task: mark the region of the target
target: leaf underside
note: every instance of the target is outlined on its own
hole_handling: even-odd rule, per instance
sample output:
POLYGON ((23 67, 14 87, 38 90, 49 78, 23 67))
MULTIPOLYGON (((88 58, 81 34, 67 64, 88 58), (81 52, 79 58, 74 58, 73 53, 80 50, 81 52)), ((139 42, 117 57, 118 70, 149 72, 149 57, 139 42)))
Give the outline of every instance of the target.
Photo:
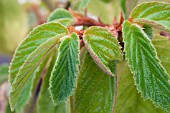
POLYGON ((153 101, 153 103, 167 110, 170 110, 170 89, 169 76, 166 71, 161 64, 157 56, 155 49, 152 44, 149 38, 142 29, 138 27, 138 26, 127 21, 125 21, 123 25, 123 34, 124 38, 125 46, 126 59, 128 60, 130 67, 134 75, 135 84, 137 85, 137 88, 144 98, 145 99, 149 99, 153 101))
POLYGON ((117 40, 107 29, 100 27, 89 27, 85 32, 83 38, 85 45, 93 58, 95 61, 101 68, 104 71, 109 75, 114 76, 114 75, 111 71, 109 67, 109 61, 116 60, 122 61, 122 53, 120 48, 121 48, 117 40))
POLYGON ((170 5, 169 3, 153 2, 147 2, 149 3, 144 3, 137 6, 132 12, 130 16, 130 18, 133 18, 133 21, 138 23, 147 24, 152 26, 163 30, 170 31, 170 5))
MULTIPOLYGON (((73 104, 72 108, 71 108, 73 113, 111 113, 112 111, 112 107, 114 102, 115 90, 116 77, 109 76, 98 67, 93 60, 89 53, 87 53, 84 57, 84 59, 81 66, 80 75, 79 75, 77 88, 71 104, 73 104)), ((115 74, 115 66, 113 66, 114 70, 112 70, 115 74)))
POLYGON ((59 47, 58 54, 58 56, 54 67, 52 73, 50 80, 50 92, 53 100, 55 104, 59 104, 59 103, 64 101, 71 95, 72 95, 75 89, 77 76, 78 75, 79 65, 79 49, 80 47, 79 42, 79 38, 74 32, 73 34, 66 36, 63 38, 59 47))

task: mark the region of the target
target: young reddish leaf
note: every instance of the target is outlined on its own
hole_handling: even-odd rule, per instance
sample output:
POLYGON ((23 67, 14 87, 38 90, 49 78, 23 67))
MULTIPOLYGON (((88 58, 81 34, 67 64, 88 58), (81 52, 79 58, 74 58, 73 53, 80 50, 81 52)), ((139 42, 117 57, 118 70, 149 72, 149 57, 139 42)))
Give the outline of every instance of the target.
POLYGON ((111 71, 109 67, 108 68, 109 61, 116 60, 122 61, 120 60, 124 59, 122 57, 122 53, 120 48, 121 48, 117 40, 107 29, 101 27, 97 27, 95 26, 87 29, 84 34, 83 38, 85 45, 93 58, 95 61, 101 68, 104 71, 109 75, 114 76, 114 75, 111 71))
POLYGON ((147 24, 160 29, 170 31, 170 5, 169 3, 153 2, 147 2, 149 3, 144 3, 137 6, 132 12, 130 16, 133 20, 133 22, 144 24, 147 24))
POLYGON ((155 104, 167 110, 170 110, 170 82, 169 84, 170 77, 167 73, 163 66, 161 64, 157 56, 155 49, 152 44, 151 41, 145 32, 138 26, 127 21, 125 21, 123 25, 123 35, 125 43, 125 54, 126 58, 128 61, 131 69, 134 75, 135 84, 137 85, 137 88, 144 98, 145 99, 149 99, 155 104))

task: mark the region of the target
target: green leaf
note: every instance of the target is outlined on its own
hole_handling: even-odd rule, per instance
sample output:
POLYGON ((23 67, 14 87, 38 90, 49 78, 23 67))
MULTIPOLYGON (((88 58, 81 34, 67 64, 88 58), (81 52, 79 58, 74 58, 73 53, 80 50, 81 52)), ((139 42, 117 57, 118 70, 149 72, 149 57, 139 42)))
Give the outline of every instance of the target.
POLYGON ((72 15, 71 16, 70 12, 62 8, 57 8, 57 9, 53 11, 50 15, 47 20, 48 22, 55 21, 59 22, 65 26, 69 26, 73 24, 74 23, 74 19, 72 15))
POLYGON ((6 81, 8 80, 8 70, 9 64, 1 64, 0 67, 0 84, 1 84, 6 81))
POLYGON ((133 75, 131 73, 130 69, 129 69, 127 61, 123 61, 118 64, 118 71, 117 69, 118 75, 118 90, 116 102, 116 106, 115 113, 168 113, 163 110, 154 106, 150 100, 146 100, 144 101, 140 94, 138 92, 135 85, 134 84, 133 75))
POLYGON ((137 5, 138 0, 121 0, 120 2, 123 13, 124 13, 125 19, 127 19, 130 14, 131 10, 137 5))
POLYGON ((12 112, 10 108, 10 104, 8 102, 5 113, 16 113, 15 111, 13 112, 12 112))
MULTIPOLYGON (((66 110, 67 110, 66 107, 66 102, 61 103, 59 106, 55 106, 53 103, 52 98, 51 100, 50 94, 48 89, 49 85, 49 80, 51 72, 55 63, 56 58, 53 58, 49 68, 45 70, 47 70, 47 72, 44 77, 42 81, 42 84, 39 95, 37 102, 37 110, 38 108, 37 112, 38 111, 37 113, 67 113, 66 110)), ((56 55, 53 56, 56 57, 56 55)))
POLYGON ((62 26, 61 24, 57 23, 49 23, 48 26, 44 25, 41 26, 34 30, 27 38, 19 47, 16 52, 16 54, 13 59, 10 70, 10 79, 11 77, 14 81, 12 84, 12 89, 10 92, 10 101, 11 109, 14 110, 14 108, 17 106, 18 100, 25 97, 21 95, 23 93, 25 88, 27 87, 29 88, 30 87, 33 75, 34 72, 37 67, 44 59, 51 50, 55 48, 55 46, 59 40, 62 36, 68 33, 67 29, 62 26), (20 71, 17 74, 16 70, 20 71), (15 74, 16 72, 17 76, 15 74), (31 43, 31 48, 30 46, 31 43), (14 79, 15 76, 15 80, 14 79))
POLYGON ((30 111, 32 112, 36 112, 36 104, 37 96, 39 93, 39 89, 41 85, 40 86, 41 82, 41 76, 45 76, 44 75, 46 72, 46 68, 47 68, 51 58, 50 57, 54 54, 51 54, 54 52, 52 52, 50 53, 49 53, 43 62, 39 65, 34 73, 35 74, 31 76, 33 76, 32 79, 31 83, 27 85, 29 87, 24 88, 23 94, 21 94, 22 96, 18 102, 17 106, 15 111, 17 111, 17 113, 29 113, 30 111))
MULTIPOLYGON (((116 109, 115 113, 136 113, 134 112, 141 113, 168 113, 156 107, 148 100, 144 101, 140 94, 138 93, 134 84, 133 78, 127 63, 125 61, 118 64, 118 71, 117 69, 118 75, 118 80, 119 82, 118 87, 117 100, 116 105, 116 109), (123 108, 122 106, 123 104, 123 108)), ((158 36, 156 36, 152 41, 156 49, 161 62, 165 68, 168 72, 170 75, 170 61, 169 63, 170 57, 170 52, 166 52, 169 51, 170 51, 170 43, 169 39, 164 37, 158 36)))
POLYGON ((137 6, 132 12, 130 16, 130 18, 133 18, 133 22, 145 24, 147 24, 160 29, 170 31, 170 5, 169 3, 153 2, 147 2, 149 3, 144 3, 137 6))
POLYGON ((156 36, 152 41, 152 42, 155 47, 158 54, 159 59, 160 57, 161 62, 167 71, 169 75, 170 73, 170 51, 169 53, 170 49, 170 40, 168 38, 161 36, 156 36))
POLYGON ((68 34, 68 30, 60 24, 58 23, 50 22, 52 23, 44 24, 34 29, 21 44, 20 44, 15 53, 12 60, 9 71, 9 80, 11 84, 12 84, 21 67, 24 63, 25 61, 30 55, 33 51, 43 43, 47 41, 49 39, 57 35, 62 34, 68 34))
POLYGON ((148 35, 149 39, 151 39, 152 41, 153 37, 153 32, 152 27, 149 26, 145 24, 143 27, 144 27, 143 31, 148 35))
POLYGON ((120 60, 124 59, 122 57, 122 53, 120 48, 121 48, 116 38, 106 29, 101 27, 98 27, 94 26, 96 27, 91 27, 86 30, 84 34, 83 38, 85 45, 93 58, 95 61, 101 68, 104 71, 109 75, 114 76, 113 72, 112 74, 110 68, 108 67, 109 61, 116 60, 122 61, 120 60))
POLYGON ((28 102, 30 97, 31 97, 31 92, 32 94, 31 89, 33 88, 32 85, 33 81, 33 77, 28 81, 31 81, 27 84, 26 84, 21 94, 20 93, 20 97, 17 103, 15 111, 18 113, 22 113, 24 110, 24 108, 28 102))
MULTIPOLYGON (((85 56, 81 66, 80 73, 78 80, 78 83, 76 91, 74 96, 71 101, 71 108, 72 113, 112 113, 112 107, 114 103, 114 99, 116 95, 115 96, 116 90, 116 77, 109 76, 98 67, 93 60, 89 53, 88 52, 85 56)), ((113 65, 114 70, 112 70, 115 74, 115 64, 114 62, 114 67, 113 65)))
POLYGON ((50 92, 53 100, 55 104, 58 104, 66 100, 69 96, 73 94, 75 89, 77 76, 78 75, 79 67, 79 56, 80 50, 79 52, 80 47, 79 42, 79 38, 74 32, 73 34, 65 36, 62 40, 60 46, 59 45, 58 56, 55 65, 53 69, 52 74, 50 78, 50 92))
POLYGON ((126 58, 128 61, 131 69, 134 75, 135 84, 137 85, 137 88, 144 98, 144 99, 148 99, 152 100, 153 103, 167 110, 170 110, 170 84, 169 82, 170 78, 163 66, 161 64, 157 56, 157 54, 149 38, 142 29, 138 27, 138 26, 127 21, 125 21, 123 25, 123 33, 125 44, 125 50, 126 58))

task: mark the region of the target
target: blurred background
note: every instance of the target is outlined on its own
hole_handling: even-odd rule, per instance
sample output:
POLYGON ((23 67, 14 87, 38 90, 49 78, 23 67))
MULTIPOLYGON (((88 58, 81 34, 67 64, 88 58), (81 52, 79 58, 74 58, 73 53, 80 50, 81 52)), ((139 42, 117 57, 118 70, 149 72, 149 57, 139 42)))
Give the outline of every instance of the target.
MULTIPOLYGON (((7 81, 8 77, 8 67, 15 50, 18 45, 26 36, 33 28, 41 24, 45 23, 48 16, 54 9, 59 8, 63 8, 67 9, 70 8, 74 10, 76 10, 77 5, 80 0, 0 0, 0 113, 5 113, 6 110, 9 110, 9 107, 7 103, 7 99, 9 84, 7 81)), ((91 0, 91 1, 88 5, 87 9, 88 13, 91 17, 96 18, 99 16, 104 23, 112 24, 113 23, 113 19, 115 16, 118 20, 120 15, 121 9, 121 0, 91 0)), ((127 4, 126 4, 128 13, 128 15, 133 8, 133 7, 140 3, 149 1, 147 0, 128 0, 127 4), (128 4, 129 3, 134 3, 130 5, 128 5, 128 4)), ((170 2, 170 0, 164 0, 162 1, 170 2)), ((159 1, 157 0, 148 0, 151 1, 159 1)))

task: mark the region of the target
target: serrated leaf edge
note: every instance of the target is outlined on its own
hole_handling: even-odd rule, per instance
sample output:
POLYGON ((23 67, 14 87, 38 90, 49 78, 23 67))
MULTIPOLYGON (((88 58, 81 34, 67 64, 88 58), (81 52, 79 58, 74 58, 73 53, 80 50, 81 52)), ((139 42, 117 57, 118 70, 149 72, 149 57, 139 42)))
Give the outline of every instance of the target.
MULTIPOLYGON (((22 43, 27 39, 32 32, 34 32, 35 28, 36 30, 37 28, 45 25, 48 24, 48 23, 44 23, 44 24, 38 26, 34 28, 33 29, 26 37, 18 46, 17 49, 16 49, 13 57, 14 58, 17 52, 17 51, 22 43)), ((12 82, 11 87, 15 82, 16 84, 16 77, 17 79, 19 72, 20 74, 20 71, 23 67, 25 64, 27 60, 34 52, 37 48, 31 53, 29 53, 31 54, 27 57, 22 66, 20 66, 19 71, 15 77, 13 83, 12 82)), ((48 41, 52 39, 52 38, 56 38, 56 37, 64 35, 66 33, 61 33, 63 34, 59 34, 52 37, 47 40, 40 45, 47 43, 46 42, 48 41)), ((11 102, 10 102, 9 102, 11 107, 11 109, 13 112, 15 108, 18 102, 17 102, 15 106, 13 108, 11 102)), ((65 28, 66 27, 58 22, 54 22, 56 21, 52 22, 49 22, 52 23, 57 23, 61 25, 61 26, 65 28)), ((10 68, 12 63, 14 59, 12 59, 11 64, 10 62, 9 72, 10 72, 10 68)), ((10 83, 10 74, 9 73, 8 79, 10 83)), ((10 92, 13 92, 13 89, 12 86, 10 92)), ((50 49, 46 55, 51 51, 50 49)), ((43 61, 42 59, 38 65, 43 61)), ((55 45, 59 44, 58 43, 57 41, 55 45)), ((47 56, 43 56, 43 60, 45 57, 47 56)), ((68 33, 69 33, 68 29, 67 32, 68 33)), ((10 97, 9 100, 10 101, 10 97)))
MULTIPOLYGON (((138 86, 136 82, 135 83, 136 79, 133 75, 133 77, 135 86, 136 86, 138 94, 139 93, 141 93, 141 95, 144 100, 144 101, 149 100, 153 101, 151 102, 156 106, 154 107, 159 107, 163 109, 166 109, 167 111, 167 108, 164 108, 158 104, 159 103, 151 100, 153 99, 146 97, 145 99, 142 92, 142 91, 138 89, 138 86)), ((161 63, 161 62, 158 57, 156 50, 151 42, 151 39, 150 41, 149 38, 143 30, 140 31, 144 34, 145 34, 145 36, 149 41, 151 46, 153 46, 154 50, 156 54, 155 58, 160 62, 158 62, 159 64, 163 69, 166 74, 169 75, 161 63)), ((132 74, 135 75, 136 72, 133 71, 131 65, 130 66, 128 58, 126 56, 125 59, 126 60, 128 61, 128 66, 130 69, 132 74)), ((129 22, 131 25, 132 26, 139 27, 137 28, 141 29, 138 25, 134 24, 132 24, 128 21, 129 22)), ((170 85, 170 78, 168 75, 169 81, 168 79, 170 85)), ((125 20, 123 24, 126 22, 128 22, 126 21, 125 20)), ((124 35, 123 33, 123 37, 126 37, 124 35)), ((124 40, 123 41, 125 44, 124 40)), ((124 50, 126 49, 125 47, 124 50)))
MULTIPOLYGON (((8 70, 9 75, 8 75, 8 80, 10 84, 12 85, 15 80, 15 79, 13 81, 12 84, 11 84, 11 78, 10 77, 11 76, 11 72, 10 71, 12 67, 12 64, 13 64, 15 56, 16 57, 17 52, 22 43, 30 36, 30 34, 32 34, 32 32, 34 32, 34 30, 40 27, 47 25, 48 23, 44 23, 44 24, 39 25, 31 30, 28 35, 28 33, 24 40, 21 41, 15 50, 13 57, 10 63, 10 65, 9 65, 9 70, 8 70)), ((60 24, 63 27, 65 28, 65 26, 56 21, 49 22, 49 23, 57 23, 60 24)), ((28 57, 26 59, 31 56, 29 54, 28 57)), ((69 33, 69 31, 67 30, 67 33, 69 33)), ((24 66, 25 62, 23 63, 24 66)), ((20 67, 19 70, 22 68, 20 67)), ((18 72, 16 76, 18 75, 18 72)), ((34 51, 37 50, 35 49, 34 51)), ((26 60, 25 61, 26 61, 26 60)), ((15 78, 16 78, 16 77, 15 78)))
MULTIPOLYGON (((50 19, 57 11, 61 11, 61 10, 67 13, 69 13, 68 11, 62 8, 58 8, 56 9, 51 13, 47 19, 47 22, 50 22, 50 19)), ((63 19, 67 19, 72 21, 73 23, 74 21, 74 19, 72 15, 70 13, 71 16, 71 18, 66 17, 68 18, 61 18, 54 21, 51 21, 52 22, 58 21, 63 19)))
POLYGON ((135 23, 140 23, 138 24, 142 23, 145 24, 150 25, 156 28, 168 31, 169 33, 170 31, 170 29, 169 29, 158 23, 154 21, 152 21, 142 18, 134 18, 132 17, 132 13, 133 13, 135 9, 136 11, 136 8, 144 4, 153 3, 158 3, 167 5, 168 3, 170 6, 170 3, 157 1, 153 1, 151 2, 146 2, 139 4, 135 7, 133 9, 131 12, 129 17, 132 18, 135 23))
MULTIPOLYGON (((112 76, 116 76, 111 72, 110 68, 105 66, 100 59, 100 57, 99 59, 95 52, 93 52, 85 41, 84 40, 85 46, 90 53, 90 54, 97 65, 103 69, 105 73, 106 72, 108 75, 112 76)), ((86 34, 85 35, 86 32, 94 27, 95 27, 97 26, 93 26, 88 28, 87 28, 83 36, 83 38, 84 38, 86 34)), ((100 27, 98 26, 96 27, 102 28, 104 27, 100 27)), ((109 30, 107 31, 110 32, 112 34, 109 30)), ((115 37, 117 39, 114 35, 112 36, 115 37)), ((119 48, 121 49, 120 45, 119 48)), ((107 29, 106 28, 106 30, 107 30, 107 29)), ((119 42, 118 41, 118 43, 119 43, 119 42)))
MULTIPOLYGON (((53 81, 51 79, 53 78, 51 77, 54 70, 55 71, 54 67, 57 65, 59 60, 58 61, 60 52, 58 51, 57 57, 56 60, 56 62, 53 67, 49 81, 49 88, 48 88, 50 96, 52 100, 54 105, 58 105, 63 102, 66 101, 68 101, 70 96, 72 96, 73 95, 75 90, 77 86, 78 77, 79 73, 79 69, 80 59, 80 55, 81 54, 79 54, 78 55, 79 60, 78 58, 79 62, 79 63, 76 64, 77 70, 78 68, 77 73, 77 77, 75 81, 75 83, 73 87, 73 89, 69 96, 67 97, 69 98, 66 98, 62 101, 55 102, 54 98, 53 97, 52 90, 51 92, 51 87, 53 87, 50 82, 53 81)), ((73 32, 73 33, 62 37, 60 41, 61 41, 61 44, 63 40, 67 38, 73 38, 71 36, 72 34, 76 34, 77 36, 77 34, 73 32)), ((60 49, 60 45, 58 48, 58 50, 60 49)), ((80 50, 79 48, 78 50, 79 52, 80 53, 80 50)), ((80 48, 80 43, 79 45, 78 43, 79 47, 80 48)))
MULTIPOLYGON (((29 57, 34 53, 35 50, 37 49, 34 50, 29 56, 29 57, 27 57, 27 59, 25 60, 24 64, 20 67, 19 71, 13 82, 13 84, 18 83, 16 82, 19 74, 21 73, 21 70, 24 66, 26 61, 27 61, 27 59, 29 59, 29 57)), ((49 48, 49 49, 46 55, 45 56, 42 56, 42 60, 37 64, 37 66, 40 65, 45 58, 48 54, 57 44, 56 42, 55 45, 52 45, 53 48, 49 48)), ((11 110, 14 111, 14 109, 16 108, 18 101, 16 103, 15 106, 13 106, 10 100, 12 99, 10 99, 11 98, 11 96, 9 96, 10 106, 11 106, 11 110)), ((53 38, 56 38, 56 36, 55 36, 47 40, 47 41, 44 42, 44 43, 42 43, 43 45, 45 43, 51 39, 53 38)), ((15 89, 13 89, 13 87, 11 87, 10 93, 12 93, 13 92, 13 90, 15 90, 15 89)), ((19 96, 20 99, 21 95, 19 96)), ((35 68, 35 71, 36 71, 36 68, 35 68)), ((27 80, 28 81, 29 79, 27 80)), ((18 95, 19 93, 17 94, 18 95)), ((34 77, 35 78, 35 77, 34 77)), ((25 86, 25 85, 24 86, 25 86)), ((32 87, 32 86, 31 86, 32 87)), ((11 94, 10 94, 11 95, 11 94)))

